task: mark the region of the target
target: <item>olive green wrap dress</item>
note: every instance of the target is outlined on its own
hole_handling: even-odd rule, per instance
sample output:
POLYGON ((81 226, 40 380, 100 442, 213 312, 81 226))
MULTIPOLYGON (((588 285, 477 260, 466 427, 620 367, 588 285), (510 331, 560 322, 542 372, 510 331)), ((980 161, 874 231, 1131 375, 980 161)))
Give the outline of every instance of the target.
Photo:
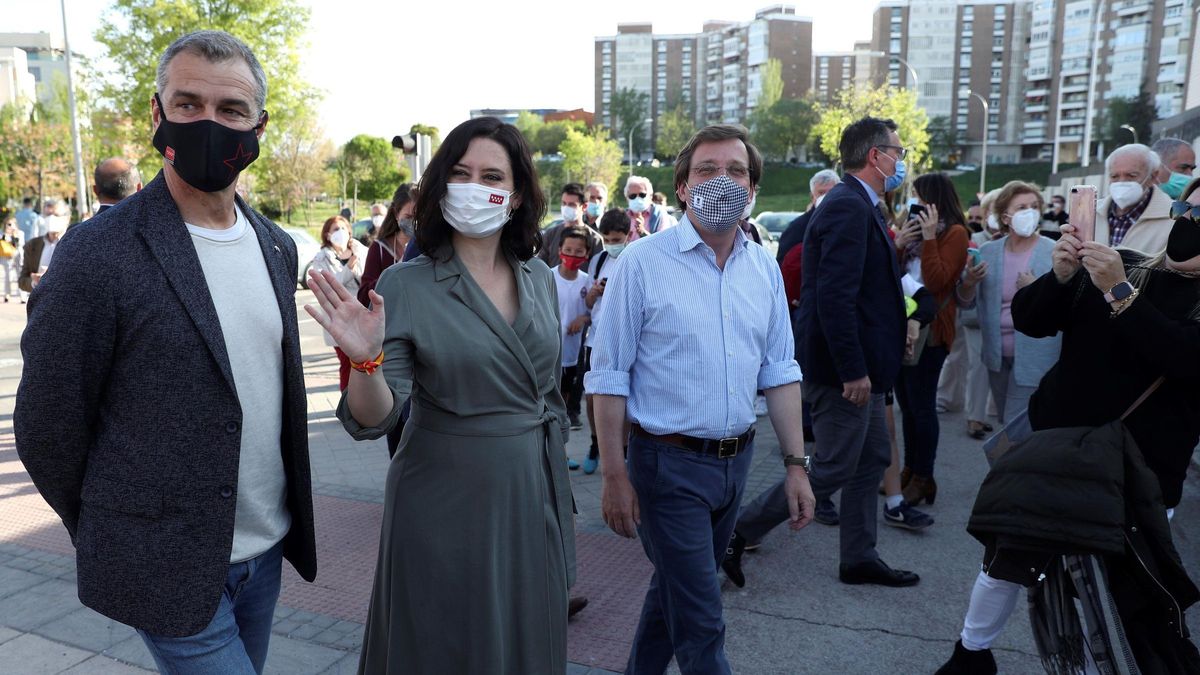
POLYGON ((566 626, 568 587, 573 584, 575 567, 573 503, 563 451, 569 423, 558 384, 561 368, 561 341, 555 283, 550 269, 541 261, 510 259, 521 304, 514 324, 509 325, 452 251, 447 261, 426 256, 386 269, 375 289, 385 299, 386 327, 383 373, 397 403, 379 427, 364 428, 351 417, 344 397, 336 414, 356 440, 379 438, 396 425, 403 401, 411 395, 411 415, 387 474, 380 548, 359 666, 360 673, 405 675, 504 674, 563 674, 566 669, 566 626))

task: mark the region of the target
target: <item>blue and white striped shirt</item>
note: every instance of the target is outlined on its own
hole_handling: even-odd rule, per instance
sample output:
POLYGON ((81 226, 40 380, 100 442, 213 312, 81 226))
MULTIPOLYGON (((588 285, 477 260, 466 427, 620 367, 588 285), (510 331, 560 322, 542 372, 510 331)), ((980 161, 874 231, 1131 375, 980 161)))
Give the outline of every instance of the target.
POLYGON ((677 226, 634 242, 624 252, 605 289, 605 310, 593 329, 595 333, 590 371, 584 379, 587 393, 627 397, 627 416, 654 435, 677 433, 716 440, 745 432, 756 419, 753 407, 756 391, 800 381, 781 274, 777 263, 762 247, 749 241, 739 229, 724 271, 717 267, 715 253, 701 238, 685 216, 677 226))

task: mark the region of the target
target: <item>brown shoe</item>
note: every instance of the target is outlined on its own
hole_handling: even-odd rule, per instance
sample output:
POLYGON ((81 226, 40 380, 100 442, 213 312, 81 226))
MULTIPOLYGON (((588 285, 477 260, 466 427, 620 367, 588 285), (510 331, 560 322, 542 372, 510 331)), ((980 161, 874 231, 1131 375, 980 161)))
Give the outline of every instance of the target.
POLYGON ((587 606, 589 602, 587 598, 583 596, 574 596, 569 598, 568 607, 568 619, 579 613, 581 611, 587 606))
POLYGON ((905 502, 911 506, 919 506, 923 501, 933 506, 937 494, 937 485, 935 481, 932 477, 913 475, 907 486, 902 489, 902 495, 905 502))
POLYGON ((900 477, 901 489, 907 487, 912 477, 912 471, 909 467, 905 466, 902 470, 900 477))

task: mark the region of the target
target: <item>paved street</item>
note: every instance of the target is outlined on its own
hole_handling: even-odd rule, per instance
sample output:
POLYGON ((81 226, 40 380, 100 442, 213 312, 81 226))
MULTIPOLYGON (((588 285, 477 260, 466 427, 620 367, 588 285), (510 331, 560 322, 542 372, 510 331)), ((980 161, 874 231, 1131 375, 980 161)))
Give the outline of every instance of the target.
MULTIPOLYGON (((952 651, 982 549, 964 530, 975 490, 987 469, 977 443, 966 437, 960 414, 945 414, 938 462, 939 496, 930 512, 938 521, 929 531, 916 534, 881 526, 879 548, 887 563, 921 573, 921 585, 907 589, 844 586, 837 581, 837 530, 815 524, 799 534, 777 529, 746 562, 747 588, 739 590, 726 583, 727 645, 735 672, 751 674, 836 673, 931 673, 952 651)), ((301 311, 309 405, 310 437, 321 570, 315 584, 304 583, 287 567, 266 671, 290 675, 355 672, 376 554, 387 453, 383 442, 353 443, 332 416, 337 399, 336 360, 321 340, 317 326, 301 311)), ((13 401, 20 374, 19 334, 24 324, 24 306, 12 302, 0 308, 0 673, 139 673, 154 666, 134 632, 81 606, 75 596, 73 551, 60 523, 34 490, 17 457, 12 434, 13 401)), ((570 624, 569 637, 570 674, 621 670, 650 571, 639 544, 607 533, 599 513, 600 477, 571 472, 579 512, 579 581, 573 593, 589 596, 591 605, 570 624)), ((1176 541, 1192 575, 1200 579, 1200 483, 1194 474, 1173 523, 1176 541)), ((998 643, 995 657, 1005 673, 1040 673, 1023 608, 998 643)), ((764 417, 748 493, 751 498, 783 474, 774 435, 764 417)), ((582 461, 587 445, 587 431, 574 434, 568 452, 582 461)))

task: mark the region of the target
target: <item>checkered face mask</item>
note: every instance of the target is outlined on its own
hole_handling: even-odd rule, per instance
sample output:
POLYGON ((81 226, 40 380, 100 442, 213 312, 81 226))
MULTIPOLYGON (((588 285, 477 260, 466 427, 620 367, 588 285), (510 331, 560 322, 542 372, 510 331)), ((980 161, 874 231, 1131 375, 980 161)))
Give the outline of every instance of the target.
POLYGON ((730 179, 727 175, 723 174, 692 187, 689 192, 689 214, 692 220, 710 232, 716 234, 725 233, 735 226, 741 217, 749 200, 749 190, 730 179))

